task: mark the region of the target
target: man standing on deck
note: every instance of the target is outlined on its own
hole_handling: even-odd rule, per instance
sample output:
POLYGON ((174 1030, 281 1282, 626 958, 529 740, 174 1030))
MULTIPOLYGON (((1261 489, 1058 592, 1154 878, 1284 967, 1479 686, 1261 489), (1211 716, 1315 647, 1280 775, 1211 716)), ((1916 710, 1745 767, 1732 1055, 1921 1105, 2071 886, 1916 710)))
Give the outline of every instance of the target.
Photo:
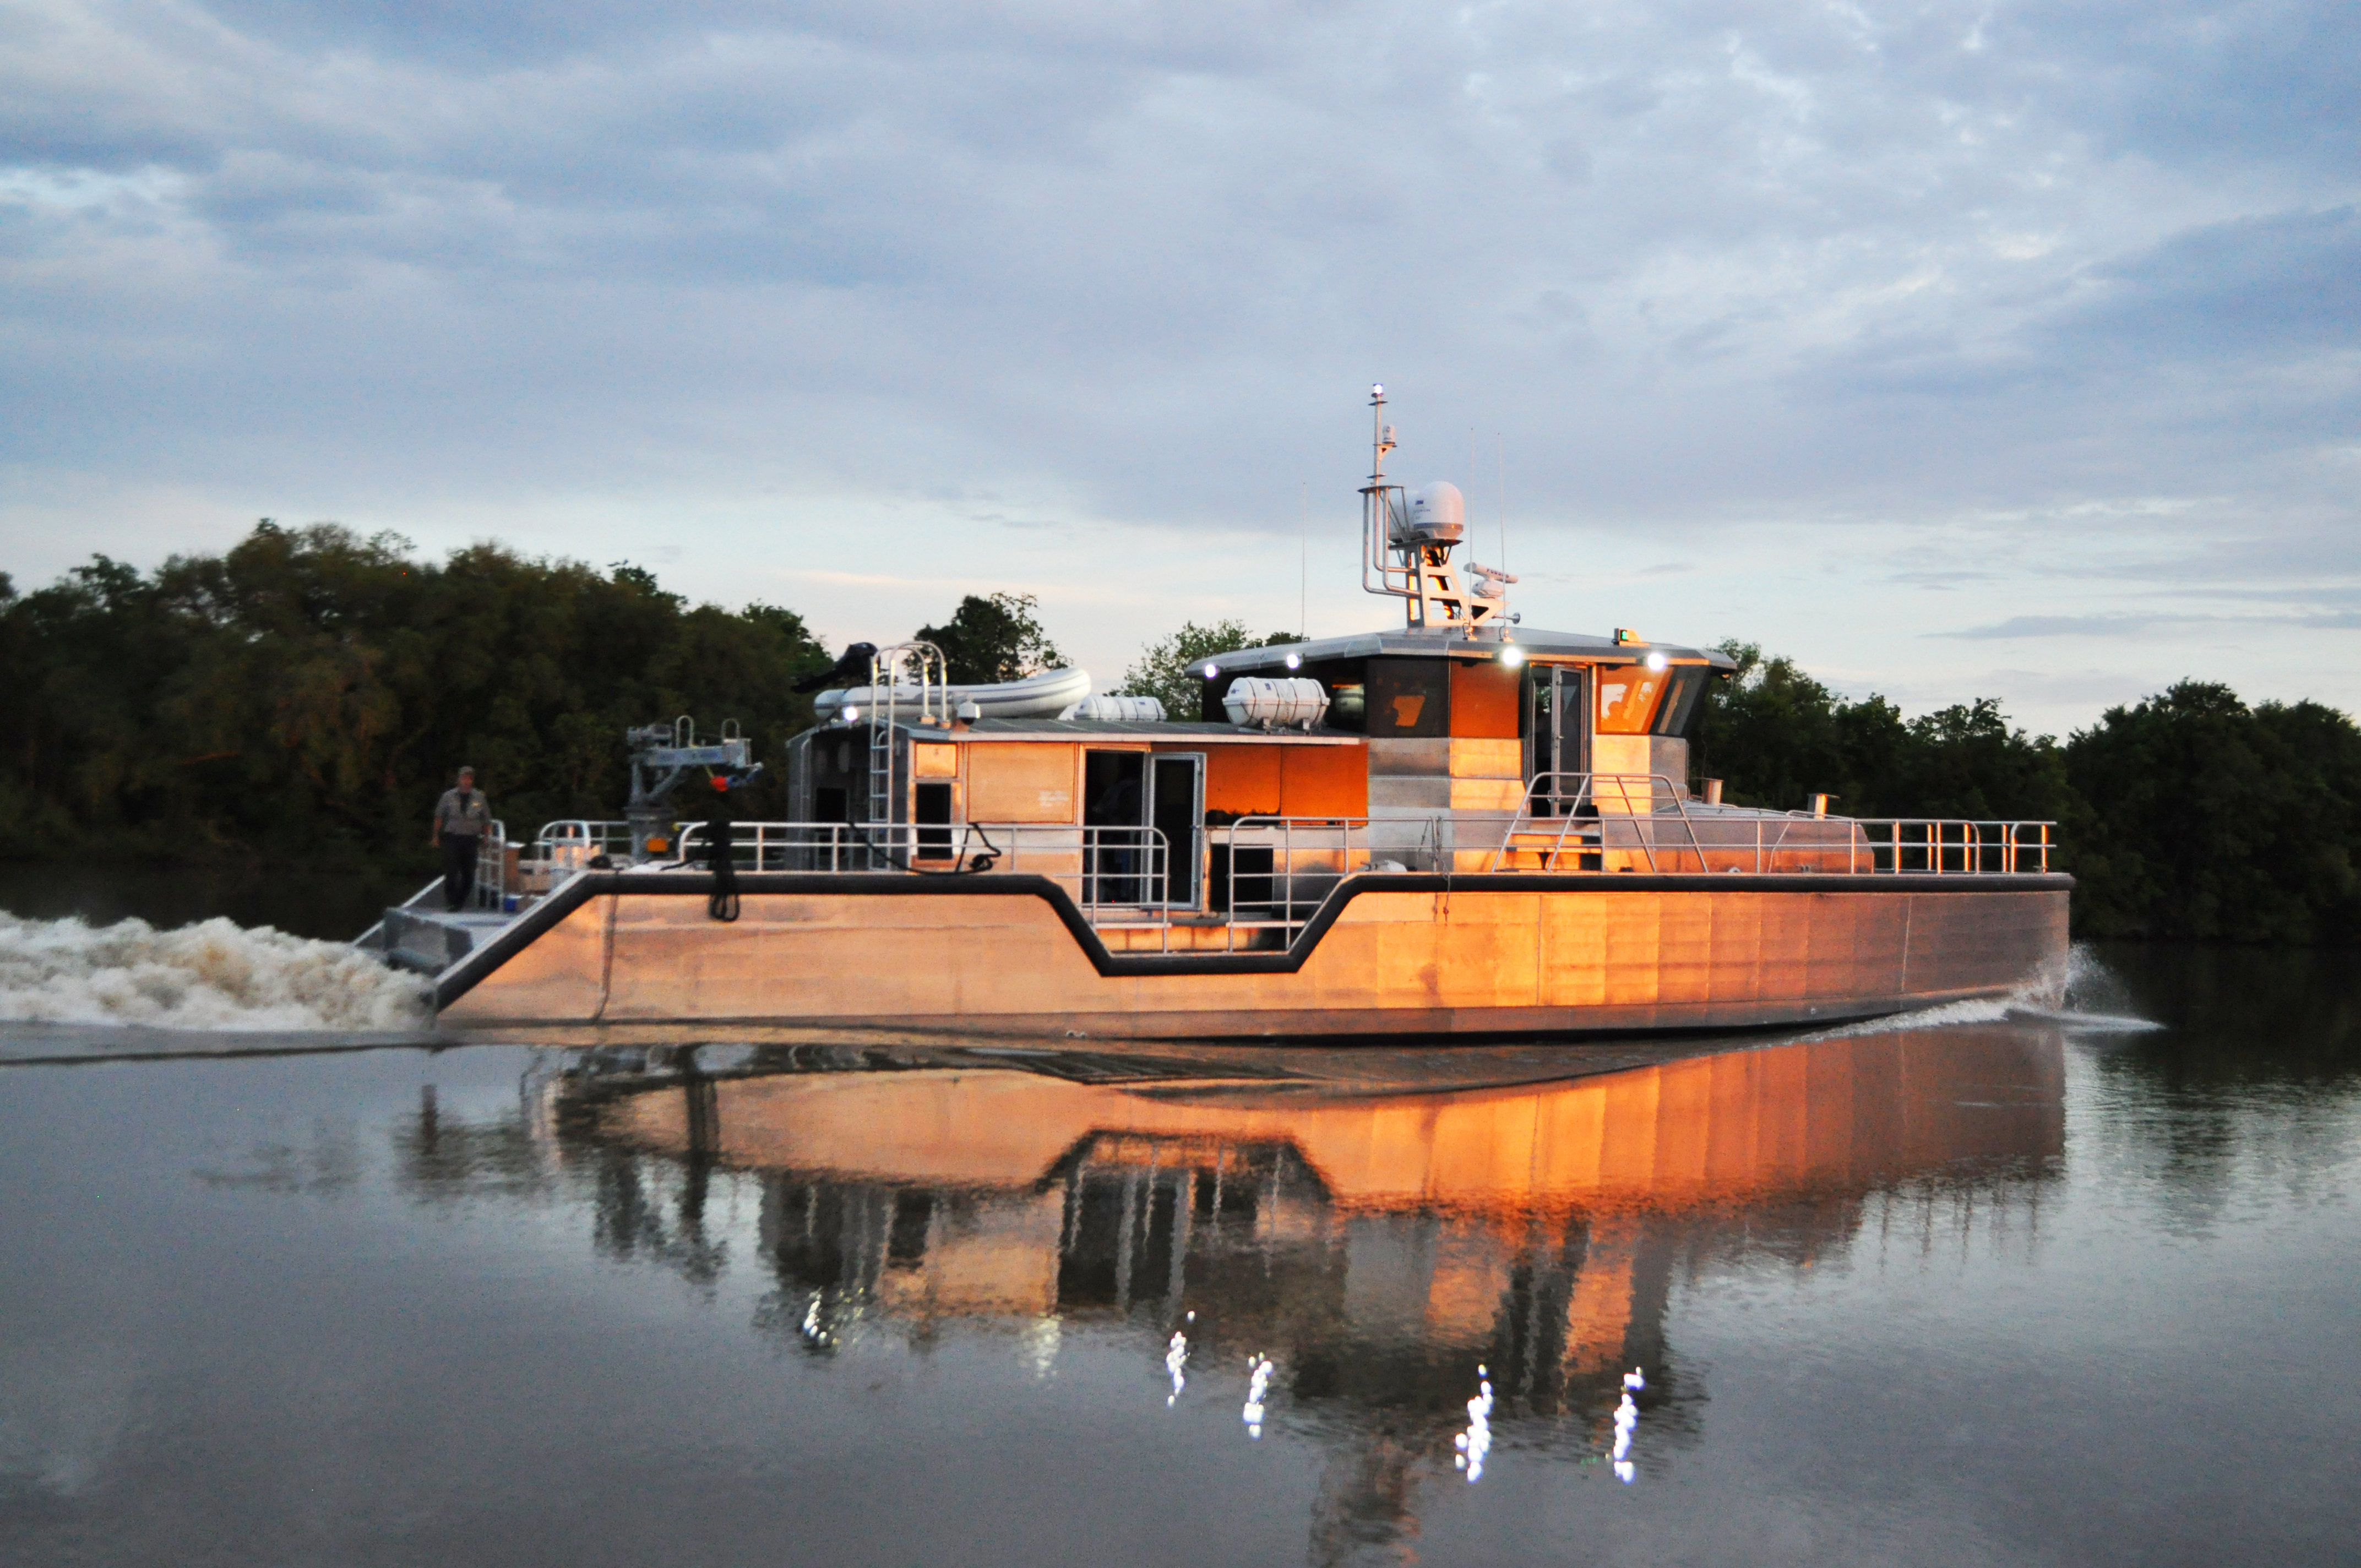
POLYGON ((462 766, 457 773, 455 787, 444 793, 436 806, 430 842, 441 847, 444 890, 448 911, 456 912, 463 908, 473 888, 481 840, 490 823, 487 797, 475 787, 473 767, 462 766))

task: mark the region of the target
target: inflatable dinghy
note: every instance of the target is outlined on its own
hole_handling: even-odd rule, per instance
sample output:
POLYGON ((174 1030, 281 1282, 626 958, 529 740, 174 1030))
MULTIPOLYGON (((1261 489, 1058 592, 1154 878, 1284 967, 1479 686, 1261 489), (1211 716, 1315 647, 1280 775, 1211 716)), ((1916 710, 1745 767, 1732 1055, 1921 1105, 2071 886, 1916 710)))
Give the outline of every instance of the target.
MULTIPOLYGON (((984 718, 1058 718, 1069 707, 1092 696, 1092 681, 1087 669, 1062 669, 1044 672, 1016 682, 948 686, 942 690, 954 712, 964 702, 973 702, 984 718)), ((814 702, 816 710, 825 719, 850 707, 864 714, 881 703, 880 687, 860 686, 822 691, 814 702)), ((884 689, 895 711, 917 710, 922 702, 918 686, 909 684, 897 684, 884 689)))

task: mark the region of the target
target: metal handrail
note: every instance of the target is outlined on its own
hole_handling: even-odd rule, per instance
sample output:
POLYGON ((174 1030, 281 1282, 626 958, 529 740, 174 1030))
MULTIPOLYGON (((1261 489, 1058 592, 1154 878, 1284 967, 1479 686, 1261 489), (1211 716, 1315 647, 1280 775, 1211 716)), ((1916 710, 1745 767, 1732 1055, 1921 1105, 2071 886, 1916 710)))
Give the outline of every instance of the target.
MULTIPOLYGON (((730 824, 732 864, 750 859, 754 871, 865 872, 890 866, 891 841, 873 841, 867 826, 833 822, 743 821, 730 824)), ((676 828, 677 858, 683 861, 695 860, 709 824, 686 821, 676 828)))
MULTIPOLYGON (((1045 877, 1067 888, 1093 924, 1139 923, 1139 911, 1166 908, 1173 861, 1167 836, 1152 827, 1135 828, 1027 824, 848 824, 840 822, 741 821, 731 824, 733 861, 757 870, 829 873, 898 871, 916 875, 1022 872, 1045 877)), ((703 841, 707 824, 687 822, 679 829, 682 860, 692 860, 703 841)))
POLYGON ((2055 821, 1851 817, 1712 807, 1693 812, 1686 791, 1664 775, 1552 773, 1537 775, 1527 793, 1527 808, 1510 821, 1487 869, 1514 871, 1518 854, 1536 855, 1542 871, 1606 871, 1609 851, 1637 852, 1648 870, 1767 873, 1780 871, 1782 857, 1810 862, 1784 869, 1838 872, 1828 861, 1842 848, 1841 874, 2047 874, 2055 845, 2055 821), (1632 783, 1648 780, 1647 810, 1636 810, 1632 783), (1535 799, 1565 809, 1536 817, 1529 808, 1535 799), (1627 809, 1599 810, 1610 799, 1627 809), (1571 869, 1560 863, 1570 852, 1576 862, 1571 869), (1669 843, 1658 825, 1675 835, 1669 843))
POLYGON ((1566 771, 1536 773, 1528 782, 1524 796, 1528 802, 1538 799, 1565 804, 1570 812, 1586 802, 1595 806, 1610 795, 1628 809, 1635 805, 1633 784, 1646 784, 1645 811, 1631 811, 1632 815, 1662 815, 1668 807, 1676 814, 1686 817, 1687 787, 1664 774, 1580 772, 1566 771), (1571 791, 1560 786, 1558 781, 1575 781, 1571 791))
MULTIPOLYGON (((1611 815, 1628 820, 1665 816, 1664 801, 1682 825, 1684 837, 1703 865, 1703 855, 1687 811, 1686 787, 1664 774, 1549 772, 1534 775, 1526 787, 1523 808, 1510 818, 1487 868, 1489 872, 1502 870, 1502 861, 1520 850, 1519 838, 1536 838, 1543 830, 1524 826, 1541 820, 1555 825, 1549 847, 1542 855, 1541 871, 1557 871, 1569 836, 1576 838, 1576 857, 1606 852, 1609 813, 1600 808, 1610 798, 1620 808, 1611 815), (1537 818, 1529 808, 1536 799, 1560 808, 1537 818), (1637 809, 1632 788, 1635 780, 1645 785, 1644 809, 1637 809), (1574 781, 1571 791, 1560 786, 1560 781, 1574 781)), ((1637 848, 1652 872, 1659 870, 1653 833, 1633 832, 1626 848, 1637 848)))
MULTIPOLYGON (((504 820, 488 819, 486 832, 478 837, 476 874, 469 896, 470 907, 498 911, 502 909, 509 891, 506 884, 506 850, 508 847, 504 820)), ((434 886, 441 886, 439 877, 434 886)))
MULTIPOLYGON (((1225 950, 1235 950, 1238 932, 1270 928, 1282 932, 1282 943, 1290 941, 1340 880, 1368 869, 1374 856, 1368 839, 1372 818, 1246 817, 1209 829, 1209 850, 1227 852, 1229 893, 1223 911, 1225 950), (1238 897, 1237 849, 1268 849, 1274 858, 1270 872, 1247 873, 1255 881, 1268 875, 1270 898, 1248 902, 1238 897), (1268 914, 1241 916, 1241 905, 1268 914), (1252 835, 1252 841, 1241 846, 1240 833, 1252 835)), ((1429 820, 1422 842, 1433 842, 1436 827, 1429 820)))
MULTIPOLYGON (((1201 901, 1171 898, 1174 854, 1167 836, 1154 828, 1001 823, 857 825, 804 822, 733 823, 733 860, 758 869, 837 873, 886 869, 917 874, 1022 872, 1040 875, 1065 887, 1093 926, 1159 926, 1168 951, 1174 916, 1197 912, 1201 901)), ((1226 948, 1235 950, 1241 931, 1301 929, 1338 879, 1367 870, 1371 863, 1370 819, 1261 817, 1211 826, 1205 834, 1207 850, 1269 848, 1272 870, 1249 873, 1249 880, 1269 879, 1268 896, 1242 905, 1235 893, 1221 914, 1226 948)), ((684 859, 693 859, 705 831, 704 824, 689 823, 680 829, 684 859)), ((1426 854, 1434 854, 1438 826, 1432 818, 1416 823, 1426 854)))
POLYGON ((628 821, 598 819, 559 819, 543 824, 533 841, 533 847, 582 848, 591 854, 617 850, 629 850, 631 831, 628 821))
MULTIPOLYGON (((1269 815, 1207 826, 1196 872, 1201 891, 1217 856, 1227 875, 1228 895, 1207 916, 1204 898, 1173 899, 1174 849, 1159 829, 1052 824, 968 823, 943 824, 752 821, 732 824, 732 861, 751 871, 932 874, 1030 872, 1060 884, 1093 926, 1160 927, 1168 952, 1173 923, 1223 926, 1225 951, 1266 930, 1290 942, 1340 881, 1378 865, 1375 830, 1418 831, 1418 850, 1388 846, 1385 851, 1441 868, 1446 859, 1443 818, 1295 817, 1269 815), (1271 866, 1239 873, 1239 850, 1268 850, 1271 866), (1261 895, 1241 899, 1242 883, 1261 895)), ((1544 773, 1531 781, 1524 808, 1510 817, 1487 871, 1603 872, 1612 869, 1758 874, 1806 871, 1842 874, 2042 874, 2051 871, 2055 822, 1819 817, 1698 806, 1666 774, 1544 773), (1541 817, 1530 810, 1535 800, 1561 808, 1541 817)), ((609 846, 628 849, 629 824, 566 818, 545 825, 533 845, 539 861, 579 867, 609 846)), ((674 829, 681 861, 697 860, 708 825, 683 821, 674 829)), ((497 905, 506 891, 500 861, 488 861, 482 898, 497 905)), ((1463 829, 1490 817, 1455 816, 1463 829)))
POLYGON ((2026 819, 1850 818, 1863 829, 1885 829, 1886 837, 1867 834, 1873 870, 1898 874, 2047 874, 2050 870, 2050 854, 2056 847, 2054 820, 2026 819), (1903 864, 1905 858, 1915 856, 1919 863, 1914 866, 1903 864), (1889 863, 1874 863, 1881 854, 1889 863))

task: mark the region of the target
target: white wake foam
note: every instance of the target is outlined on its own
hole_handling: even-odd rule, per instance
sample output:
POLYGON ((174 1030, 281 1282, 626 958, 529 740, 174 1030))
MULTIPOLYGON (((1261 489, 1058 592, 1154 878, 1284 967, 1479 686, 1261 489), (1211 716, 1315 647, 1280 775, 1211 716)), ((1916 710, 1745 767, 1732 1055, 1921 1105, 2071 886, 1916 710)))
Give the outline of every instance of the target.
POLYGON ((1803 1038, 1812 1041, 1847 1038, 1957 1025, 2002 1022, 2019 1010, 2009 998, 1969 999, 1922 1009, 1871 1018, 1812 1032, 1803 1038))
POLYGON ((99 928, 74 918, 41 922, 0 913, 0 1021, 137 1025, 167 1029, 263 1031, 317 1030, 390 1031, 418 1027, 429 1020, 425 994, 418 979, 395 972, 346 944, 296 938, 270 928, 244 928, 224 917, 161 932, 137 917, 99 928))
POLYGON ((1833 1027, 1807 1036, 1812 1039, 1830 1039, 1956 1025, 1994 1023, 2014 1017, 2053 1024, 2078 1033, 2143 1033, 2163 1025, 2126 1013, 2099 1011, 2101 1004, 2126 1005, 2128 992, 2085 943, 2071 946, 2061 971, 2036 978, 2004 997, 1966 1000, 1833 1027))

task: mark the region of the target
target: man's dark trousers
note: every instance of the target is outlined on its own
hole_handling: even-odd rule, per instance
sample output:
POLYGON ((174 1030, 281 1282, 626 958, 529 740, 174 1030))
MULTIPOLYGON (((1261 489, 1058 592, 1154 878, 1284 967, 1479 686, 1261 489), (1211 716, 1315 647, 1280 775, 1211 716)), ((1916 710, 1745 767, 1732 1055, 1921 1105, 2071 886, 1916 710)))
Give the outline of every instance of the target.
POLYGON ((447 910, 458 911, 466 905, 473 888, 478 866, 479 835, 445 833, 442 838, 444 888, 447 910))

